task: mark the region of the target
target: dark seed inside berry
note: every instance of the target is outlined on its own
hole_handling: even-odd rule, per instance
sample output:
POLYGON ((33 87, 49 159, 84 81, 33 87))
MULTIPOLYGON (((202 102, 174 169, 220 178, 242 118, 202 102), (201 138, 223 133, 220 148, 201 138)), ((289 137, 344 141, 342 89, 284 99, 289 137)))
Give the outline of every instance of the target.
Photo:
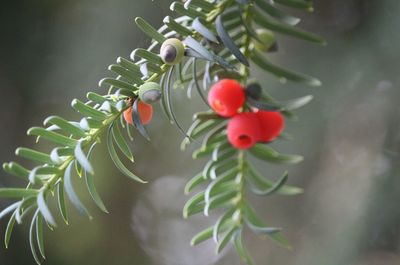
POLYGON ((255 83, 251 84, 249 84, 246 88, 246 95, 252 98, 257 100, 260 99, 262 93, 262 89, 259 84, 255 83))
POLYGON ((167 45, 163 50, 161 55, 164 61, 167 62, 171 63, 175 60, 177 55, 177 51, 175 47, 172 45, 167 45))

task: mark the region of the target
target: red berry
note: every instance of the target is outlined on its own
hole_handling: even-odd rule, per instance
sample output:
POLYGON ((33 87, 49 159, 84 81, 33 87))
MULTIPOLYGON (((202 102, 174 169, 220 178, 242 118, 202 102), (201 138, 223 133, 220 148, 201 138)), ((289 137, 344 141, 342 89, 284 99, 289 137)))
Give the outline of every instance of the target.
POLYGON ((280 135, 284 128, 284 120, 283 115, 279 112, 278 112, 260 110, 256 112, 256 114, 260 122, 261 128, 261 139, 260 141, 264 142, 268 142, 272 141, 278 137, 280 135))
POLYGON ((245 101, 245 93, 243 88, 240 83, 234 80, 229 79, 225 79, 218 82, 212 86, 210 91, 208 95, 208 101, 212 109, 218 114, 224 117, 231 117, 238 113, 238 112, 243 105, 245 101))
POLYGON ((237 115, 232 118, 229 122, 227 128, 227 134, 229 142, 236 148, 241 149, 246 149, 250 148, 256 144, 260 139, 261 135, 261 131, 260 122, 255 113, 249 112, 245 112, 237 115))
MULTIPOLYGON (((148 124, 151 120, 152 119, 153 111, 152 105, 139 101, 138 104, 138 110, 140 119, 142 124, 144 125, 148 124)), ((133 124, 132 115, 133 107, 131 107, 124 111, 123 115, 126 122, 132 125, 133 124)))

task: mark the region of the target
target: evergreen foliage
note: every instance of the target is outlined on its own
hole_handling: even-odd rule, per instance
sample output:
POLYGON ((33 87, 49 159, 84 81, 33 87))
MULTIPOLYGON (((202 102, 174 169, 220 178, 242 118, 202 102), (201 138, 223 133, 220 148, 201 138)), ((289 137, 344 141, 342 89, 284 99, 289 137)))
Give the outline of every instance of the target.
MULTIPOLYGON (((0 213, 0 218, 11 215, 5 232, 5 244, 7 248, 15 224, 30 221, 29 239, 33 256, 39 265, 45 257, 43 233, 45 225, 54 230, 56 226, 54 214, 48 207, 49 199, 56 199, 62 219, 68 224, 68 217, 65 194, 79 211, 91 218, 90 214, 78 197, 72 185, 72 179, 78 176, 86 180, 87 188, 96 205, 104 212, 108 212, 94 185, 95 169, 90 162, 90 156, 102 136, 106 135, 106 141, 111 159, 119 170, 129 178, 140 183, 147 182, 134 174, 123 162, 122 156, 133 162, 135 158, 130 149, 131 131, 135 127, 145 138, 150 139, 145 127, 141 122, 137 108, 140 87, 148 83, 160 88, 161 96, 160 102, 168 120, 176 125, 183 135, 182 150, 194 140, 200 139, 201 145, 193 154, 193 158, 210 157, 202 171, 188 182, 185 191, 188 195, 195 189, 200 190, 188 200, 183 210, 184 218, 200 213, 208 216, 212 210, 222 214, 216 223, 193 237, 191 244, 196 245, 208 239, 215 240, 216 252, 220 252, 231 242, 239 255, 248 265, 254 263, 243 241, 243 233, 245 226, 257 234, 266 235, 284 247, 290 248, 279 227, 269 227, 259 218, 247 199, 246 192, 252 192, 257 195, 266 196, 273 194, 294 195, 301 193, 303 189, 285 185, 289 175, 285 171, 276 182, 270 181, 257 171, 249 157, 272 163, 296 164, 302 161, 302 156, 281 154, 267 144, 259 143, 249 150, 239 150, 232 147, 226 139, 226 120, 210 111, 196 113, 191 127, 187 130, 178 123, 172 102, 173 87, 187 88, 188 97, 195 89, 207 105, 206 91, 215 81, 225 78, 234 79, 249 87, 254 83, 250 69, 256 66, 275 76, 283 82, 290 81, 301 82, 311 86, 320 86, 319 80, 276 65, 268 60, 268 53, 276 51, 278 46, 274 38, 275 34, 282 34, 318 44, 326 44, 322 38, 297 28, 300 19, 288 14, 280 9, 288 7, 310 12, 314 9, 311 0, 188 0, 183 3, 178 1, 171 3, 172 16, 165 17, 164 24, 157 30, 142 18, 136 18, 135 23, 152 41, 147 49, 139 48, 134 50, 129 59, 120 57, 108 68, 114 75, 100 80, 99 86, 108 90, 103 94, 88 92, 86 103, 76 99, 70 104, 83 118, 77 122, 56 116, 46 118, 43 127, 34 127, 28 130, 28 135, 36 137, 38 141, 48 141, 54 145, 51 152, 47 153, 24 147, 16 149, 16 155, 34 163, 35 167, 29 169, 15 162, 6 163, 2 166, 8 174, 25 180, 27 184, 24 188, 0 188, 0 197, 17 200, 0 213), (174 37, 184 44, 184 56, 178 60, 168 61, 168 51, 160 53, 161 44, 174 37), (132 116, 135 126, 128 125, 121 114, 133 104, 132 116), (269 38, 262 37, 259 29, 267 29, 269 38)), ((255 108, 282 112, 288 119, 295 115, 292 111, 308 103, 312 95, 279 103, 263 89, 261 95, 248 94, 245 109, 255 108)))

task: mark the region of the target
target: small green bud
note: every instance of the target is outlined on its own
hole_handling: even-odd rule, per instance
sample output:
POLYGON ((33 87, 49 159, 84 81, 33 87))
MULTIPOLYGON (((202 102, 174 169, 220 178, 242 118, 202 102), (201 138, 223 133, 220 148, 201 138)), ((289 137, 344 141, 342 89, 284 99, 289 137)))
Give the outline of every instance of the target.
POLYGON ((160 51, 160 56, 164 63, 165 63, 169 65, 173 65, 177 64, 183 59, 185 51, 185 48, 182 42, 178 39, 174 38, 170 38, 165 41, 162 45, 160 51))
POLYGON ((262 52, 268 52, 276 44, 275 37, 273 32, 265 29, 258 29, 256 32, 260 41, 256 40, 254 42, 255 49, 256 49, 262 52))
POLYGON ((140 100, 146 103, 150 103, 149 104, 153 103, 157 101, 161 98, 161 88, 159 84, 154 82, 149 82, 145 83, 139 87, 139 96, 140 100))

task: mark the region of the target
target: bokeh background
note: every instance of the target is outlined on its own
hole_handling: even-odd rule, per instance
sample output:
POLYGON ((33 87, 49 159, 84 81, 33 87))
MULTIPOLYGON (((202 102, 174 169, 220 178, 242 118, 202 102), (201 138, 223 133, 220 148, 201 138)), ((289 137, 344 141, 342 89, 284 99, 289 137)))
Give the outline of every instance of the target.
MULTIPOLYGON (((246 240, 258 264, 335 265, 389 265, 400 264, 400 133, 400 34, 400 0, 316 0, 316 10, 312 15, 297 14, 304 18, 302 26, 323 35, 330 44, 325 48, 280 36, 280 52, 271 56, 270 60, 318 77, 324 82, 321 88, 311 88, 292 83, 282 85, 272 77, 255 70, 254 75, 258 77, 274 96, 280 99, 287 99, 312 93, 316 100, 298 112, 300 120, 289 124, 287 130, 295 136, 295 141, 279 143, 276 147, 283 151, 301 153, 306 157, 305 162, 290 169, 290 183, 305 188, 306 194, 295 197, 250 198, 263 218, 270 224, 285 228, 285 234, 295 248, 291 251, 282 249, 272 243, 248 233, 246 240)), ((73 98, 83 98, 88 91, 104 92, 97 85, 98 80, 107 75, 106 67, 120 56, 128 57, 133 48, 147 45, 148 41, 133 23, 134 16, 142 16, 156 25, 160 25, 163 17, 168 14, 169 0, 33 0, 4 1, 0 8, 0 129, 0 161, 14 160, 13 152, 17 146, 32 146, 35 140, 24 133, 31 126, 40 125, 45 117, 54 114, 77 119, 69 104, 73 98)), ((185 182, 201 168, 203 161, 192 161, 189 152, 181 153, 179 147, 181 137, 176 128, 168 123, 159 111, 150 127, 151 142, 147 143, 137 135, 133 145, 137 163, 132 166, 136 173, 150 181, 148 185, 133 183, 116 171, 103 145, 94 156, 94 164, 98 171, 96 183, 111 214, 101 214, 91 203, 83 184, 78 179, 74 186, 82 187, 80 195, 88 204, 95 219, 90 221, 79 215, 70 207, 72 218, 70 227, 60 224, 55 232, 46 231, 47 264, 72 265, 116 264, 121 265, 143 264, 172 265, 240 265, 233 250, 227 250, 221 260, 213 254, 213 244, 206 243, 197 248, 189 248, 189 238, 213 220, 199 217, 186 221, 181 219, 181 209, 186 199, 182 191, 185 182)), ((9 250, 0 247, 0 265, 34 265, 30 254, 26 225, 16 227, 9 250)), ((189 102, 181 90, 175 93, 178 111, 184 124, 189 124, 191 111, 205 109, 197 98, 189 102)), ((1 173, 0 186, 21 185, 16 180, 1 173)), ((281 169, 264 166, 263 173, 272 176, 281 169)), ((0 220, 0 238, 4 236, 6 221, 0 220)), ((10 202, 0 200, 0 209, 10 202)))

